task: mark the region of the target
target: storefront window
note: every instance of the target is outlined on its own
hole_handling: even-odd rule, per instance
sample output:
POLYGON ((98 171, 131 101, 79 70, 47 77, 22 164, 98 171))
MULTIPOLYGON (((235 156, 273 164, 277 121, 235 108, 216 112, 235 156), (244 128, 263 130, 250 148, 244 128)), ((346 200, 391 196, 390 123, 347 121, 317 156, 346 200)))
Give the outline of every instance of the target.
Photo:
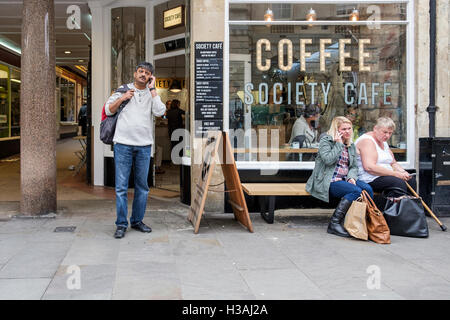
POLYGON ((348 116, 353 121, 355 138, 366 132, 371 131, 377 118, 383 116, 393 118, 397 128, 389 142, 398 161, 406 161, 408 113, 411 108, 407 87, 408 72, 407 67, 407 2, 383 4, 357 3, 349 5, 327 4, 304 4, 300 1, 289 5, 272 4, 230 4, 229 15, 229 128, 232 135, 238 129, 244 129, 246 139, 235 145, 238 161, 262 161, 259 151, 254 149, 263 147, 276 149, 274 155, 263 160, 272 161, 300 161, 305 162, 314 160, 321 135, 327 132, 334 116, 348 116), (274 23, 266 23, 263 18, 266 10, 272 7, 274 23), (315 22, 308 23, 305 18, 312 8, 315 12, 315 22), (310 112, 317 109, 317 117, 306 120, 310 112), (349 21, 357 9, 356 24, 349 21), (277 18, 277 12, 284 17, 277 18))
POLYGON ((76 113, 75 106, 75 83, 68 79, 61 77, 60 84, 60 103, 61 121, 74 122, 76 117, 75 114, 76 113))
POLYGON ((145 16, 146 8, 134 7, 125 7, 111 9, 111 90, 118 88, 121 84, 133 82, 133 76, 136 65, 140 62, 145 60, 145 27, 146 21, 145 16))
POLYGON ((20 136, 20 93, 21 75, 20 70, 11 67, 11 136, 20 136))
POLYGON ((9 129, 10 123, 10 118, 9 95, 9 68, 4 65, 0 65, 0 138, 10 137, 9 129))

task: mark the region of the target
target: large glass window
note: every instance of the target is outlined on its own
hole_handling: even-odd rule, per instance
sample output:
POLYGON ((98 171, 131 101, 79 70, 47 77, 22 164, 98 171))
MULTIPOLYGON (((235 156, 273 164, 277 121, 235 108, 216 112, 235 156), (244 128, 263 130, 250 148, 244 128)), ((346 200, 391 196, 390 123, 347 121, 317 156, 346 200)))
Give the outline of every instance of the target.
POLYGON ((367 131, 371 131, 377 118, 384 116, 392 118, 397 128, 389 143, 398 161, 406 161, 408 112, 411 108, 407 90, 408 69, 407 64, 407 2, 381 4, 368 2, 342 5, 329 3, 303 4, 299 2, 284 6, 267 4, 253 4, 231 3, 229 9, 229 127, 231 135, 239 129, 244 129, 247 140, 235 143, 235 151, 238 155, 237 159, 251 161, 314 161, 320 136, 328 131, 332 119, 336 116, 347 116, 353 121, 355 138, 367 131), (260 154, 263 147, 276 149, 271 151, 274 155, 262 159, 260 154), (272 23, 264 21, 264 16, 269 7, 273 10, 272 23), (312 110, 316 110, 317 117, 310 116, 312 110), (314 22, 307 22, 308 13, 314 22), (251 154, 240 158, 239 153, 251 154), (277 12, 284 15, 278 19, 277 12), (293 19, 286 20, 290 13, 293 19))
POLYGON ((21 74, 19 69, 11 68, 11 136, 20 136, 20 94, 21 74))
POLYGON ((133 76, 136 65, 140 62, 145 60, 145 14, 146 10, 142 7, 125 7, 111 9, 111 72, 111 90, 118 88, 121 84, 133 82, 133 76))
POLYGON ((10 117, 9 94, 9 67, 0 64, 0 138, 9 137, 10 135, 9 131, 10 123, 10 117))

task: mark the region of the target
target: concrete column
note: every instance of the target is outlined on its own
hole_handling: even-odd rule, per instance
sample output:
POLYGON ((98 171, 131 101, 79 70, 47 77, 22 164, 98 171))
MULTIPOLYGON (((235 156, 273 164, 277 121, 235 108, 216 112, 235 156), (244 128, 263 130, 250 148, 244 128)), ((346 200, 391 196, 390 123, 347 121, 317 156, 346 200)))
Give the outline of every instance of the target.
POLYGON ((22 42, 21 71, 21 189, 21 201, 20 210, 23 215, 38 215, 56 212, 56 140, 55 87, 55 46, 54 23, 54 0, 23 0, 22 42))
MULTIPOLYGON (((195 117, 195 85, 194 81, 195 77, 194 43, 203 41, 207 42, 218 41, 224 41, 225 33, 224 25, 225 23, 225 10, 224 1, 220 0, 191 0, 191 54, 190 58, 191 64, 190 84, 191 124, 191 178, 191 200, 193 202, 195 186, 198 181, 201 165, 193 159, 202 159, 202 156, 196 154, 205 148, 196 148, 193 146, 199 146, 205 143, 206 139, 195 138, 195 125, 194 121, 195 117)), ((224 193, 220 192, 208 192, 205 207, 205 211, 212 212, 224 212, 224 193)), ((211 185, 220 185, 212 189, 217 191, 224 190, 223 184, 221 184, 224 180, 220 164, 216 164, 211 181, 211 185)))

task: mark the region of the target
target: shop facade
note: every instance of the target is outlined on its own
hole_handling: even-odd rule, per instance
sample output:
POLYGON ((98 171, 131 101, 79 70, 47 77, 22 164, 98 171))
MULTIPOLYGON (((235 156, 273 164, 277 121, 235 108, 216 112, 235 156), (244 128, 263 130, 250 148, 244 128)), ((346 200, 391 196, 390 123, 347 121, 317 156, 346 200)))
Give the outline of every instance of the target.
MULTIPOLYGON (((92 16, 92 101, 93 111, 92 134, 93 185, 107 185, 113 154, 110 147, 101 143, 98 136, 101 107, 114 88, 120 83, 131 82, 132 68, 139 60, 148 60, 156 66, 155 73, 160 82, 157 90, 164 101, 175 96, 168 90, 173 80, 183 81, 182 107, 186 112, 186 129, 191 133, 183 146, 184 154, 181 160, 181 200, 188 204, 201 165, 194 160, 200 156, 205 139, 194 134, 197 127, 195 52, 195 43, 218 42, 223 44, 223 98, 220 115, 216 120, 222 130, 229 132, 233 144, 237 166, 242 182, 266 181, 271 182, 305 182, 312 172, 318 140, 308 141, 299 148, 293 141, 293 127, 308 105, 315 105, 320 111, 315 126, 318 138, 327 131, 333 117, 340 115, 354 116, 355 136, 371 130, 377 118, 383 116, 393 118, 397 129, 389 142, 397 160, 407 170, 418 170, 418 138, 427 136, 428 125, 429 27, 429 2, 420 0, 352 1, 245 1, 241 0, 175 1, 133 1, 133 7, 126 1, 117 1, 110 5, 97 1, 88 1, 92 16), (184 21, 179 26, 164 28, 164 14, 182 5, 184 21), (115 21, 118 10, 123 14, 130 10, 138 11, 142 17, 118 26, 115 21), (165 72, 170 66, 165 59, 178 57, 173 63, 178 64, 182 58, 185 62, 182 71, 165 72), (272 13, 270 20, 265 16, 272 13)), ((437 52, 437 136, 449 136, 448 55, 449 7, 446 1, 437 1, 439 14, 436 22, 438 35, 437 52)), ((210 192, 206 205, 206 211, 226 211, 225 193, 210 192)), ((219 167, 214 173, 212 183, 223 189, 223 179, 219 167)))
MULTIPOLYGON (((20 100, 21 73, 20 62, 20 52, 13 52, 0 48, 0 158, 11 156, 20 152, 20 115, 21 111, 20 100)), ((56 67, 55 71, 56 77, 56 99, 55 103, 56 107, 56 118, 57 138, 76 136, 78 132, 78 123, 77 118, 78 112, 83 102, 86 102, 86 89, 87 83, 86 79, 61 67, 56 67)))

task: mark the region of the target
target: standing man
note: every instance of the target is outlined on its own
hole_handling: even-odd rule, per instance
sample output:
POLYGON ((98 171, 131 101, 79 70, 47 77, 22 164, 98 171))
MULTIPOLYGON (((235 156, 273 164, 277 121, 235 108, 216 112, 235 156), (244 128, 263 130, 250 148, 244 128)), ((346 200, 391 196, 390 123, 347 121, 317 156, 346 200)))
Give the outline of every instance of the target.
POLYGON ((84 102, 79 111, 78 118, 78 125, 81 126, 82 129, 81 134, 83 136, 87 136, 87 104, 84 102))
POLYGON ((131 228, 144 232, 151 232, 151 228, 142 222, 145 213, 149 188, 147 183, 151 152, 151 148, 154 144, 153 123, 153 116, 161 116, 165 113, 166 109, 156 91, 153 64, 146 62, 140 62, 134 73, 134 82, 128 84, 129 90, 125 93, 117 92, 110 96, 105 105, 105 112, 109 116, 117 112, 121 104, 127 100, 129 101, 119 115, 113 140, 114 144, 115 176, 116 204, 117 216, 115 238, 123 238, 128 226, 127 217, 128 213, 127 202, 128 181, 132 165, 134 164, 134 174, 135 190, 130 221, 131 228))

